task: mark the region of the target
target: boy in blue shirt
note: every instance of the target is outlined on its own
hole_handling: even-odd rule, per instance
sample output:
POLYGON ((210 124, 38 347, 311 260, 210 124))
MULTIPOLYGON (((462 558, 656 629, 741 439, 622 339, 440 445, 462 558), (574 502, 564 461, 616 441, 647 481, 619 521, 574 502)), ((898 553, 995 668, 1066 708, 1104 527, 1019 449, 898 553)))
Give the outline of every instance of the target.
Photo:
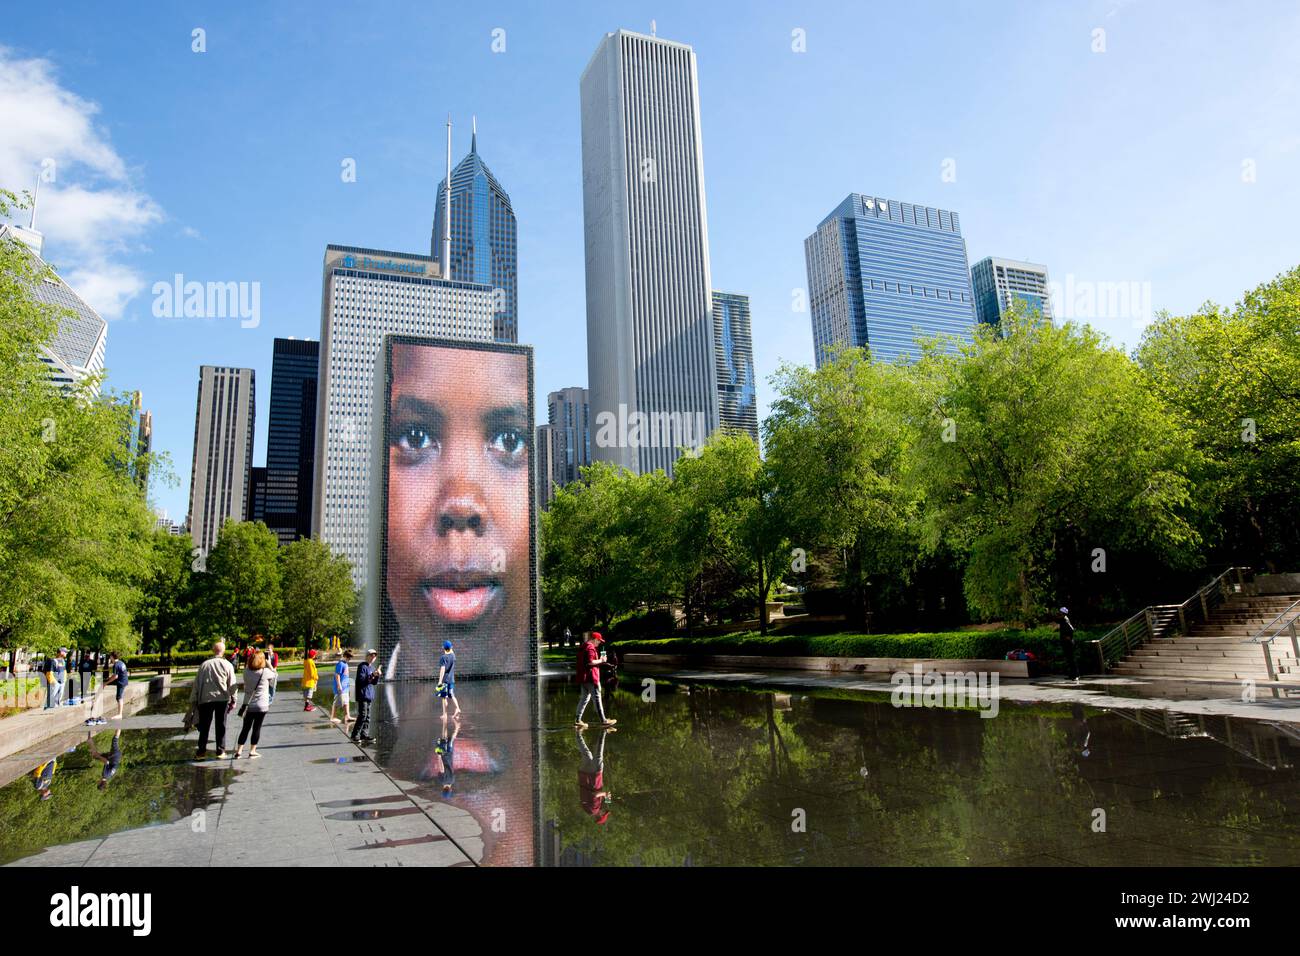
POLYGON ((447 715, 447 705, 449 698, 456 707, 452 717, 459 717, 461 711, 459 703, 454 694, 454 676, 455 656, 451 641, 443 641, 443 653, 439 660, 438 683, 436 687, 436 695, 442 699, 442 714, 445 719, 447 715))

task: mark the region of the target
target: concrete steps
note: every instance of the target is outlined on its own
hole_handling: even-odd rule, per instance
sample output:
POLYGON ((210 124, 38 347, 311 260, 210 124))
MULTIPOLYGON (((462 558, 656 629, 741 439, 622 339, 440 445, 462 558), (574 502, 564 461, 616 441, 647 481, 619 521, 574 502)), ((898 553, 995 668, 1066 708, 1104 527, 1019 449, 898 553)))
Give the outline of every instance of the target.
MULTIPOLYGON (((1153 678, 1189 678, 1224 680, 1269 680, 1262 646, 1250 640, 1299 599, 1300 595, 1276 595, 1260 596, 1235 595, 1211 611, 1207 621, 1191 624, 1187 635, 1178 635, 1176 615, 1171 627, 1168 613, 1162 609, 1156 616, 1156 637, 1142 645, 1110 670, 1114 674, 1153 678)), ((1273 640, 1270 649, 1276 675, 1280 682, 1300 684, 1300 665, 1287 638, 1273 640)))

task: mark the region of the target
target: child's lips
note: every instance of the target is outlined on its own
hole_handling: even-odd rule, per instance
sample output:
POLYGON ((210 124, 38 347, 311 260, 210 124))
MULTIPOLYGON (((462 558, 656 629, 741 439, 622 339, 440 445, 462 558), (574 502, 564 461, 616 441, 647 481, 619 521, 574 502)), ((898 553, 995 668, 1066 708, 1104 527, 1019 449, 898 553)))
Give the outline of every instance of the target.
POLYGON ((432 612, 436 617, 449 623, 461 624, 473 622, 486 614, 501 592, 500 580, 478 572, 447 572, 422 581, 423 595, 432 612))

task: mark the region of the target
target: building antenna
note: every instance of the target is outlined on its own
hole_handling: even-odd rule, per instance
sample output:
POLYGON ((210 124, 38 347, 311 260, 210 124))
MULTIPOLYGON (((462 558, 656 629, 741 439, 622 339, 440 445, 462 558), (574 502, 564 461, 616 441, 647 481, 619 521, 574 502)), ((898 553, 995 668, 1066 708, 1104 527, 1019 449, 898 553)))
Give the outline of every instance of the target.
POLYGON ((657 34, 657 26, 656 21, 652 18, 651 25, 651 36, 656 38, 657 34))
POLYGON ((472 115, 472 128, 471 153, 476 153, 476 140, 477 132, 476 115, 472 115))
POLYGON ((452 132, 451 115, 449 112, 447 120, 447 134, 446 155, 447 171, 444 201, 444 225, 442 239, 442 270, 444 279, 450 279, 450 222, 452 167, 452 132))
POLYGON ((34 191, 29 224, 29 229, 36 231, 36 226, 37 201, 39 197, 39 190, 41 177, 38 173, 34 191))

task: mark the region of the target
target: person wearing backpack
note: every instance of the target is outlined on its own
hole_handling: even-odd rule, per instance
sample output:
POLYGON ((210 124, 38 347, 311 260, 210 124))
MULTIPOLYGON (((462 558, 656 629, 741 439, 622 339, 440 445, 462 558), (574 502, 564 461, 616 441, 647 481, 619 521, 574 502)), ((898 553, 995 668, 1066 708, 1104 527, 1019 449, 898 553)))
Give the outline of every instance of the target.
POLYGON ((575 728, 584 729, 588 726, 582 719, 588 705, 594 698, 597 714, 603 727, 610 727, 618 722, 606 716, 601 696, 600 671, 605 659, 598 646, 603 643, 603 636, 598 632, 589 632, 583 643, 579 648, 576 661, 577 669, 576 677, 581 689, 575 720, 575 728))

